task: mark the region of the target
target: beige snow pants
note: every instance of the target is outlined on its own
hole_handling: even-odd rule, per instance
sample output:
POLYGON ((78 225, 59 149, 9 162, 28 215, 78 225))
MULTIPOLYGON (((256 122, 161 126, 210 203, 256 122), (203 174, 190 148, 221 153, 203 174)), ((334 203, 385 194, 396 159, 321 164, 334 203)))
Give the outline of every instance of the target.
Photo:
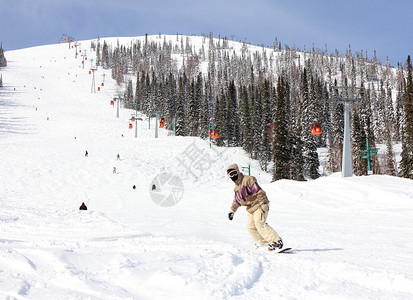
POLYGON ((270 244, 278 241, 281 239, 277 232, 270 226, 266 223, 267 215, 268 217, 269 206, 266 204, 264 204, 256 210, 253 214, 249 214, 247 227, 249 232, 257 243, 263 244, 267 243, 270 244))

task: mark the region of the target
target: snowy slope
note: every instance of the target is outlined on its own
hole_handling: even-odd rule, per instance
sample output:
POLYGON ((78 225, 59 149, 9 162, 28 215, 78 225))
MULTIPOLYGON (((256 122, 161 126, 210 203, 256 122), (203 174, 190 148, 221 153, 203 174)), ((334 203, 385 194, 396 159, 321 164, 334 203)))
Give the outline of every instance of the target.
MULTIPOLYGON (((132 112, 121 108, 120 117, 116 119, 116 108, 108 104, 119 91, 108 72, 101 92, 91 93, 92 78, 66 43, 7 52, 8 67, 1 70, 5 87, 0 92, 0 299, 327 299, 413 299, 413 181, 385 176, 342 178, 337 174, 309 182, 280 181, 270 184, 271 176, 260 171, 258 165, 249 159, 241 149, 210 148, 208 142, 195 138, 169 136, 167 130, 159 129, 159 138, 155 139, 154 119, 149 130, 149 120, 138 121, 138 139, 128 127, 132 112), (256 176, 272 202, 268 221, 279 233, 287 245, 295 249, 295 253, 279 255, 255 248, 246 228, 247 213, 241 208, 231 223, 227 217, 233 194, 233 185, 225 175, 225 168, 233 161, 244 167, 251 163, 252 175, 256 176), (170 207, 159 206, 152 201, 150 189, 154 178, 164 172, 176 174, 184 183, 184 193, 180 202, 170 207), (83 201, 88 207, 87 211, 77 210, 83 201)), ((99 68, 95 75, 97 87, 102 83, 104 71, 99 68)), ((91 60, 94 54, 86 47, 90 42, 82 42, 91 60)))

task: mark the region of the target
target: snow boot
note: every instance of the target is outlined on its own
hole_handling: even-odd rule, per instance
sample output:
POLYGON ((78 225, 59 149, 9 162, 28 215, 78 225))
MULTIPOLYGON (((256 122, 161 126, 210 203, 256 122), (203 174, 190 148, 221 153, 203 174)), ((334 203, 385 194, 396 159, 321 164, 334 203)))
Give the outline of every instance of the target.
POLYGON ((269 244, 268 252, 269 251, 273 251, 278 249, 282 249, 283 248, 283 244, 282 240, 277 241, 279 242, 275 242, 271 244, 269 244))

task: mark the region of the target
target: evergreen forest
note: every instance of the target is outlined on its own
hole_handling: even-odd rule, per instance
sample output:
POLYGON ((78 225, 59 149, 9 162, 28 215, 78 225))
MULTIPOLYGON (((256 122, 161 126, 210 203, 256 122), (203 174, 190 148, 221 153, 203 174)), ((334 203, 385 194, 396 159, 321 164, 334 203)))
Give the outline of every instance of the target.
POLYGON ((271 47, 255 46, 242 42, 235 42, 222 37, 214 38, 212 34, 196 37, 178 35, 172 36, 159 35, 154 39, 145 38, 135 40, 128 45, 109 45, 99 39, 91 44, 97 55, 97 65, 112 71, 112 76, 119 86, 126 87, 123 97, 125 107, 138 110, 148 115, 163 117, 169 130, 175 129, 177 135, 207 138, 211 128, 216 129, 220 136, 213 141, 220 147, 241 147, 254 159, 258 160, 262 169, 273 174, 273 180, 285 179, 304 180, 321 176, 317 148, 324 147, 329 151, 325 170, 330 173, 340 171, 344 129, 344 105, 340 98, 349 98, 357 100, 350 107, 350 115, 353 173, 357 175, 367 175, 367 160, 359 157, 358 150, 366 150, 366 139, 370 146, 387 145, 378 155, 372 156, 371 167, 374 174, 385 174, 413 179, 413 92, 412 63, 410 58, 394 67, 388 61, 384 64, 379 61, 374 52, 371 58, 363 51, 352 52, 350 45, 345 54, 329 53, 327 48, 298 49, 284 45, 276 39, 271 47), (397 163, 394 148, 396 144, 401 145, 401 160, 397 163), (319 124, 322 134, 312 135, 313 124, 319 124))

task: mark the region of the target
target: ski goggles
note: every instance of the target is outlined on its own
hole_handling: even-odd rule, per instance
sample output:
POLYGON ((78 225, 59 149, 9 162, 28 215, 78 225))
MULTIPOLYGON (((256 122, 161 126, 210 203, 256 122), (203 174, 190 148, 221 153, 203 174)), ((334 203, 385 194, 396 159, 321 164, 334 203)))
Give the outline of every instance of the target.
POLYGON ((236 170, 232 169, 234 170, 229 170, 228 173, 227 173, 230 178, 232 178, 238 175, 238 174, 237 170, 236 170))

